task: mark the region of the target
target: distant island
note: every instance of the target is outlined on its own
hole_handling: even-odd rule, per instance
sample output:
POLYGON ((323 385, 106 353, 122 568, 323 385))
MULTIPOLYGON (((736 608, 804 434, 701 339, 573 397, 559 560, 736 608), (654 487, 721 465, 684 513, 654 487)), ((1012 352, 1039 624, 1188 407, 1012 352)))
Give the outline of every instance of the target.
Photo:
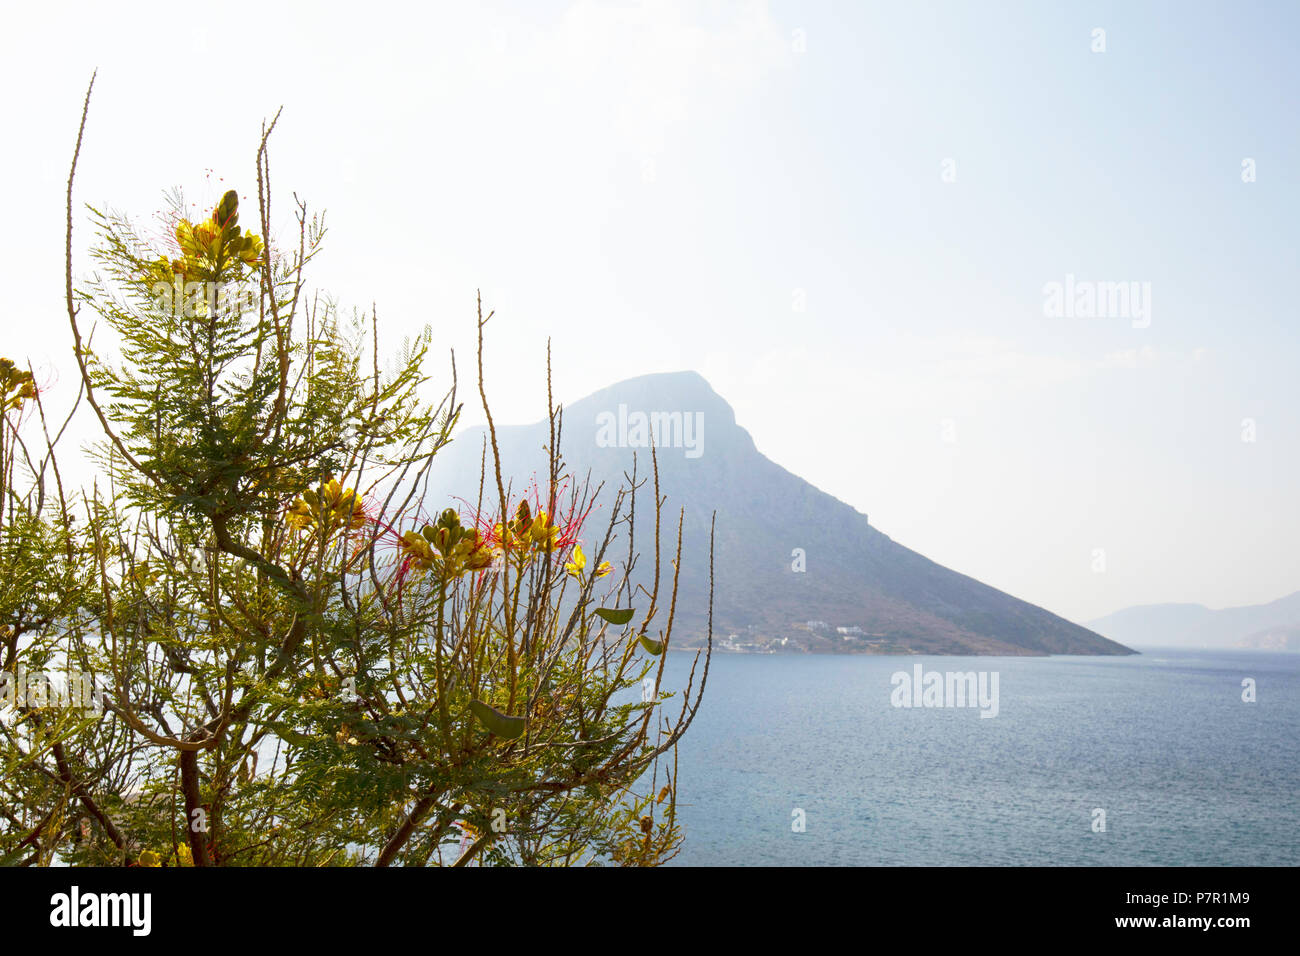
MULTIPOLYGON (((649 474, 651 439, 658 449, 661 485, 674 528, 679 508, 685 507, 682 584, 672 646, 679 650, 701 646, 707 626, 708 520, 716 509, 714 646, 723 652, 982 655, 1117 655, 1137 653, 1122 644, 938 564, 896 542, 870 525, 866 516, 762 456, 728 404, 694 371, 641 376, 606 388, 564 408, 562 450, 570 472, 616 488, 638 454, 639 475, 649 474)), ((451 496, 478 484, 484 429, 467 429, 434 459, 425 506, 432 511, 452 505, 451 496)), ((544 423, 497 428, 504 471, 520 489, 543 473, 548 426, 544 423)), ((638 551, 650 550, 651 509, 637 504, 638 551)))
POLYGON ((1090 622, 1089 627, 1116 640, 1152 646, 1175 646, 1218 649, 1232 648, 1285 651, 1300 651, 1300 590, 1269 603, 1218 609, 1211 609, 1199 604, 1159 604, 1130 607, 1090 622))

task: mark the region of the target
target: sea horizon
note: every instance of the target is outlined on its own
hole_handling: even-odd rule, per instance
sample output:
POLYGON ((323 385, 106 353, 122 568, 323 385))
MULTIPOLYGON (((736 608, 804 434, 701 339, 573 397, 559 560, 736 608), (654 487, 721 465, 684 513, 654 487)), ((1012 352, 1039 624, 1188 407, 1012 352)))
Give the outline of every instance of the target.
MULTIPOLYGON (((1300 655, 1276 652, 1151 648, 1132 656, 993 657, 920 655, 791 655, 729 654, 713 656, 704 706, 681 746, 678 814, 688 837, 676 865, 1108 866, 1297 865, 1300 855, 1292 808, 1300 773, 1300 748, 1291 732, 1300 716, 1300 655), (892 676, 915 665, 936 672, 998 671, 999 705, 995 718, 981 719, 977 707, 904 707, 891 704, 892 676), (1246 679, 1254 680, 1255 701, 1242 700, 1246 679)), ((666 687, 683 684, 688 660, 674 654, 667 666, 666 687)))

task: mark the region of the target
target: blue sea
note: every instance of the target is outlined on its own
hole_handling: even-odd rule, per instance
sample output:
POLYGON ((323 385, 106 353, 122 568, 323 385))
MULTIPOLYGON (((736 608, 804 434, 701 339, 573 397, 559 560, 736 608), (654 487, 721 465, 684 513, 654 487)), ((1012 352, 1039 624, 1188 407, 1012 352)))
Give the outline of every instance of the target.
MULTIPOLYGON (((680 747, 679 819, 687 837, 677 865, 1300 865, 1300 654, 1152 649, 1138 656, 1042 658, 714 655, 702 709, 680 747), (977 708, 893 707, 891 676, 919 664, 927 671, 998 672, 998 716, 984 719, 977 708), (1243 679, 1254 680, 1255 702, 1243 702, 1243 679)), ((690 656, 671 653, 666 669, 667 687, 683 686, 690 656)))

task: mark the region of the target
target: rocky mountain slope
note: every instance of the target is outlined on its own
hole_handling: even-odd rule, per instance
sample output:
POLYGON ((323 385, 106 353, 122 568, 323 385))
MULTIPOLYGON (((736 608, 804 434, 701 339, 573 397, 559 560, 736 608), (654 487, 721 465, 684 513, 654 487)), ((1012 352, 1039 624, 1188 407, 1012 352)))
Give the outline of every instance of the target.
MULTIPOLYGON (((714 636, 727 649, 762 651, 1030 655, 1053 654, 1127 654, 1133 651, 1092 631, 926 559, 872 527, 866 516, 762 456, 730 407, 696 372, 645 375, 606 388, 564 409, 562 451, 571 473, 616 486, 638 456, 639 474, 649 474, 649 436, 657 431, 661 486, 674 530, 679 508, 685 508, 684 555, 676 647, 698 643, 706 622, 709 519, 716 510, 714 636)), ((435 459, 426 506, 433 512, 477 493, 484 430, 468 429, 435 459)), ((543 423, 497 429, 505 471, 520 489, 535 478, 544 483, 547 425, 543 423)), ((637 499, 638 551, 650 549, 652 520, 648 492, 637 499)), ((593 511, 585 536, 591 540, 609 511, 593 511)))

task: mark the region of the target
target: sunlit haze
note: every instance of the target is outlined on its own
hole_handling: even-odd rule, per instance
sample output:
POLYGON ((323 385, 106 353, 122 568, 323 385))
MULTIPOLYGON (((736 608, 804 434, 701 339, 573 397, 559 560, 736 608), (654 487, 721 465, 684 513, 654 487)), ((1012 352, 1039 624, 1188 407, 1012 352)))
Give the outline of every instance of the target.
MULTIPOLYGON (((293 14, 269 4, 222 3, 220 18, 179 22, 170 3, 125 12, 110 4, 86 4, 74 15, 34 3, 6 11, 0 41, 6 227, 2 232, 4 354, 31 359, 53 402, 76 391, 63 299, 64 188, 89 68, 98 67, 75 199, 150 217, 174 185, 201 208, 230 188, 256 196, 254 156, 262 122, 284 107, 271 147, 279 232, 291 233, 292 193, 327 211, 330 234, 313 280, 345 304, 376 308, 388 346, 430 324, 441 356, 456 352, 462 387, 472 382, 475 290, 497 314, 488 328, 487 377, 498 422, 531 423, 545 414, 545 349, 551 340, 557 398, 568 403, 619 379, 690 368, 707 378, 768 458, 869 515, 876 528, 936 561, 1079 622, 1134 604, 1189 600, 1215 607, 1268 601, 1298 589, 1300 425, 1296 283, 1300 166, 1295 4, 1216 9, 1198 4, 890 4, 538 3, 509 4, 317 4, 293 14), (1124 315, 1050 314, 1050 284, 1121 283, 1134 293, 1124 315)), ((74 269, 87 274, 90 233, 79 213, 74 269)), ((468 388, 463 425, 483 418, 468 388)))

